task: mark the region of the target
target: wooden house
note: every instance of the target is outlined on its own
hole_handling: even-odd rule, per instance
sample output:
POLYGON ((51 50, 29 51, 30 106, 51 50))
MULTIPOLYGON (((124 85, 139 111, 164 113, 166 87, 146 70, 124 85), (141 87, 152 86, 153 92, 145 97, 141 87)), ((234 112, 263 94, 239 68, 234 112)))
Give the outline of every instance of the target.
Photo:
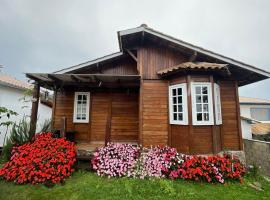
MULTIPOLYGON (((27 77, 35 81, 36 85, 36 91, 33 96, 37 99, 39 86, 55 90, 53 116, 53 127, 62 131, 71 130, 76 130, 76 141, 80 144, 103 145, 107 142, 120 142, 140 144, 144 146, 159 145, 168 145, 177 148, 179 152, 191 154, 208 154, 217 153, 223 150, 242 150, 242 141, 239 108, 238 87, 253 83, 270 77, 269 72, 210 51, 167 35, 152 29, 143 24, 139 27, 118 32, 119 52, 57 71, 53 73, 28 73, 27 77)), ((35 112, 37 108, 33 103, 32 118, 35 122, 35 112)))

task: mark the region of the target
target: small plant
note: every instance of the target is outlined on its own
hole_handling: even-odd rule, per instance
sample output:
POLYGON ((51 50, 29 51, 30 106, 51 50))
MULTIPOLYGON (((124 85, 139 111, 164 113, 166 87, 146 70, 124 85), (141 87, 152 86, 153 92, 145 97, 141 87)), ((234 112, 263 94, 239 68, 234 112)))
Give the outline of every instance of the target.
POLYGON ((52 131, 51 128, 51 122, 53 122, 49 119, 45 119, 47 120, 43 120, 45 121, 41 124, 40 125, 41 128, 39 132, 51 132, 52 131))

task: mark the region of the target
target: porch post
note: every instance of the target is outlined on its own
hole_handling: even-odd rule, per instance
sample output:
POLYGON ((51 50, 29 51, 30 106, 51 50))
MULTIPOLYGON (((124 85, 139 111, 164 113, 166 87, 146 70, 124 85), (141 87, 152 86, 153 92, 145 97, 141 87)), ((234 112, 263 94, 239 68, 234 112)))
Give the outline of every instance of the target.
POLYGON ((30 134, 33 135, 35 134, 36 128, 37 119, 38 109, 39 102, 40 90, 40 86, 39 84, 35 82, 34 85, 33 91, 32 104, 31 114, 30 127, 30 134))

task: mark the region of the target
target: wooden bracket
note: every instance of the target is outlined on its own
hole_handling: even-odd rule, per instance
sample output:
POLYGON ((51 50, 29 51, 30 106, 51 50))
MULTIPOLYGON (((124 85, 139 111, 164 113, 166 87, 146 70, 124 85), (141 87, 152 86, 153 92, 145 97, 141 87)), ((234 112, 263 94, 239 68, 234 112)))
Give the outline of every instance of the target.
POLYGON ((129 55, 137 62, 138 62, 138 60, 136 56, 128 49, 126 50, 129 55))

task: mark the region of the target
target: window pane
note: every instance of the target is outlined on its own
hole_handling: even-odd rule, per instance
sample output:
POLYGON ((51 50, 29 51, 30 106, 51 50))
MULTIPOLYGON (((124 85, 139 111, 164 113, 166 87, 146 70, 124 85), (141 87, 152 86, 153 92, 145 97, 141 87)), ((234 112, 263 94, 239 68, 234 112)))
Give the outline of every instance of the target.
POLYGON ((84 120, 86 119, 86 114, 83 114, 81 119, 84 120))
POLYGON ((79 114, 77 114, 76 118, 79 119, 81 119, 81 115, 79 114))
POLYGON ((196 86, 198 87, 195 87, 196 94, 201 94, 201 86, 196 86))
POLYGON ((183 110, 183 109, 182 105, 178 105, 178 112, 182 112, 183 110))
POLYGON ((175 112, 173 115, 173 119, 176 120, 177 120, 177 114, 175 112))
POLYGON ((208 112, 208 104, 204 104, 203 106, 203 110, 204 112, 208 112))
POLYGON ((182 88, 178 88, 178 95, 182 95, 182 88))
POLYGON ((85 95, 83 95, 83 100, 86 101, 87 100, 87 96, 85 95))
POLYGON ((82 95, 78 95, 78 100, 82 100, 82 95))
POLYGON ((178 113, 178 120, 183 120, 183 114, 182 113, 178 113))
POLYGON ((173 104, 174 104, 178 103, 177 102, 176 103, 177 99, 176 97, 173 97, 173 104))
POLYGON ((182 103, 182 97, 178 97, 178 104, 181 103, 182 103))
POLYGON ((202 105, 201 104, 197 104, 196 106, 197 110, 196 108, 197 112, 202 112, 202 105))
POLYGON ((202 121, 202 113, 197 113, 197 121, 202 121))
POLYGON ((171 90, 173 91, 173 96, 176 96, 176 89, 171 90))
POLYGON ((209 114, 208 113, 204 113, 204 121, 209 121, 209 114))
POLYGON ((175 104, 173 107, 173 112, 177 112, 177 106, 175 104))
POLYGON ((203 103, 208 103, 208 97, 209 96, 205 95, 203 97, 203 103))
POLYGON ((208 94, 208 92, 207 87, 203 87, 202 90, 203 95, 204 94, 208 94))
POLYGON ((196 95, 196 103, 201 103, 202 101, 202 100, 201 96, 196 95))

